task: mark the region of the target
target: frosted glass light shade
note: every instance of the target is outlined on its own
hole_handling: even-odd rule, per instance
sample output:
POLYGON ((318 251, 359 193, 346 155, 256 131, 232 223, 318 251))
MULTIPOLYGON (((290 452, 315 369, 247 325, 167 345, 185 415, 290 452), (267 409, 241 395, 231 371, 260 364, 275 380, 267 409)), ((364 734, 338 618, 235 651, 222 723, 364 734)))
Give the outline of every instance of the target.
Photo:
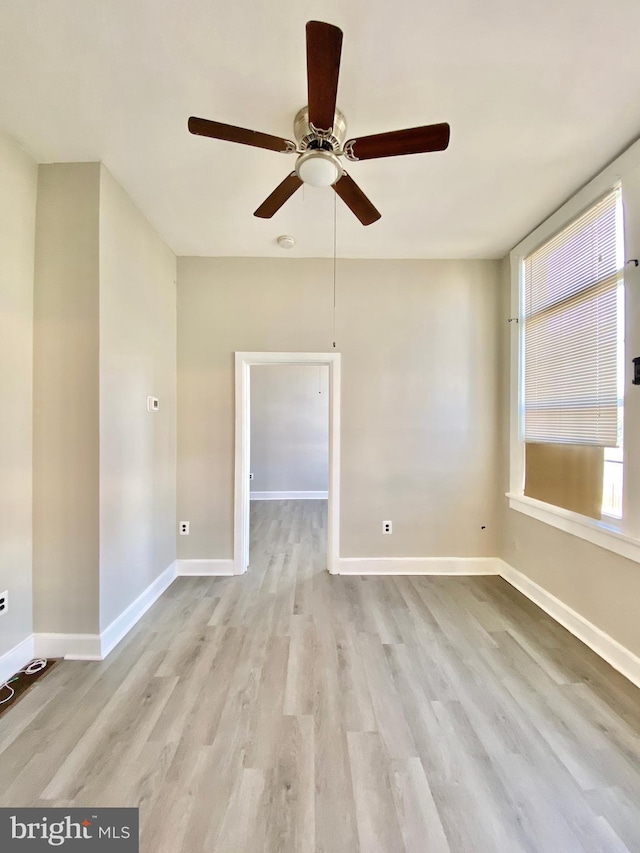
POLYGON ((332 185, 342 176, 342 170, 335 156, 326 152, 314 151, 301 156, 296 166, 296 171, 298 175, 303 182, 316 187, 327 187, 332 185))

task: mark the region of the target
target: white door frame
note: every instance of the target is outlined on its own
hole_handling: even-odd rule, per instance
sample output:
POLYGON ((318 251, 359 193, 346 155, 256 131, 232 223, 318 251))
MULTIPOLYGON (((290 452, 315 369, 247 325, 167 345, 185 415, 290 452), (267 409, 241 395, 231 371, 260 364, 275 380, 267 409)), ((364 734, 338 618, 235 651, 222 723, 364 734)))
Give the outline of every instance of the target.
POLYGON ((327 567, 330 573, 337 574, 339 570, 340 427, 340 406, 341 358, 339 353, 235 352, 235 463, 234 528, 234 574, 242 574, 247 570, 249 552, 250 464, 250 366, 255 365, 297 364, 302 365, 327 365, 329 369, 329 461, 327 567))

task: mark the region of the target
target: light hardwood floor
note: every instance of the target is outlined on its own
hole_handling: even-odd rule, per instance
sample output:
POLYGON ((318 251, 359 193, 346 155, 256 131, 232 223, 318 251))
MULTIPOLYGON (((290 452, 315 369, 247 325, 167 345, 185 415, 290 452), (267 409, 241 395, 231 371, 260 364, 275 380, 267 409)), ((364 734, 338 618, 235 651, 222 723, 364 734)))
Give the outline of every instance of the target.
POLYGON ((325 510, 323 501, 258 502, 252 505, 252 566, 242 578, 179 578, 118 648, 102 663, 63 662, 0 721, 0 805, 139 805, 144 853, 305 853, 439 853, 444 850, 471 853, 570 853, 574 851, 640 851, 640 692, 500 578, 333 577, 324 571, 325 510))

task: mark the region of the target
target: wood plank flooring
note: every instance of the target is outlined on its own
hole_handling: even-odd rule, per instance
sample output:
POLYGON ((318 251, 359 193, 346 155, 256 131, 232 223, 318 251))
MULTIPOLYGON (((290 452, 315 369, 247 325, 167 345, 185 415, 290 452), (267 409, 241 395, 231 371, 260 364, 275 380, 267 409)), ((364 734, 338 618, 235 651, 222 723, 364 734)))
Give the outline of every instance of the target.
POLYGON ((144 853, 402 853, 490 853, 600 851, 640 851, 640 692, 500 578, 331 577, 325 567, 325 501, 253 503, 251 569, 241 578, 179 578, 104 663, 63 662, 0 721, 0 805, 139 805, 144 853))

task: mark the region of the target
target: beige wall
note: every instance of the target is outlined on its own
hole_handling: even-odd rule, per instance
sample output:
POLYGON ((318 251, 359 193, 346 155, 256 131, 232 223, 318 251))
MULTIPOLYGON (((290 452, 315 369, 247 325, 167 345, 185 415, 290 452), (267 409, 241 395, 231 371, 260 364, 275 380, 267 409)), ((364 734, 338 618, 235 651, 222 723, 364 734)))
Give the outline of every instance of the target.
POLYGON ((176 346, 176 258, 104 167, 101 171, 100 224, 100 626, 103 631, 175 558, 176 526, 175 496, 176 346), (147 396, 157 397, 161 406, 156 413, 146 411, 147 396))
POLYGON ((37 632, 95 634, 106 628, 175 558, 175 257, 100 163, 43 165, 39 168, 35 273, 34 410, 34 622, 37 632), (146 396, 159 397, 162 406, 157 414, 146 412, 146 396))
POLYGON ((251 482, 251 492, 328 491, 329 387, 329 371, 326 365, 286 365, 261 365, 252 367, 250 380, 251 396, 250 407, 251 419, 250 438, 251 460, 250 465, 254 478, 251 482))
MULTIPOLYGON (((506 499, 502 497, 503 533, 501 556, 509 563, 634 653, 640 656, 640 619, 637 612, 640 599, 640 564, 508 508, 506 499)), ((631 384, 630 358, 640 353, 640 272, 628 265, 625 272, 626 286, 626 326, 625 463, 625 513, 631 521, 627 521, 627 532, 638 537, 640 516, 640 443, 634 439, 640 432, 640 388, 631 384)), ((510 315, 510 287, 509 264, 507 258, 502 266, 501 323, 501 348, 502 442, 502 494, 509 489, 509 401, 510 337, 516 331, 505 321, 510 315)), ((623 195, 625 207, 626 257, 640 257, 640 165, 622 176, 623 195)))
POLYGON ((99 164, 56 164, 39 166, 35 267, 34 358, 34 625, 37 632, 92 633, 98 631, 98 309, 98 238, 99 164))
POLYGON ((0 492, 0 592, 9 591, 9 610, 0 620, 0 656, 32 634, 32 365, 33 317, 33 279, 37 169, 35 162, 10 138, 0 132, 0 470, 3 474, 0 492))
MULTIPOLYGON (((498 460, 498 264, 490 261, 383 261, 341 260, 338 265, 337 351, 342 353, 342 395, 341 556, 492 556, 497 552, 496 471, 498 460), (394 534, 386 537, 380 532, 382 519, 394 520, 394 534)), ((179 538, 179 558, 232 558, 234 388, 233 351, 332 351, 332 262, 326 260, 181 258, 178 262, 178 517, 191 522, 191 535, 179 538)))

